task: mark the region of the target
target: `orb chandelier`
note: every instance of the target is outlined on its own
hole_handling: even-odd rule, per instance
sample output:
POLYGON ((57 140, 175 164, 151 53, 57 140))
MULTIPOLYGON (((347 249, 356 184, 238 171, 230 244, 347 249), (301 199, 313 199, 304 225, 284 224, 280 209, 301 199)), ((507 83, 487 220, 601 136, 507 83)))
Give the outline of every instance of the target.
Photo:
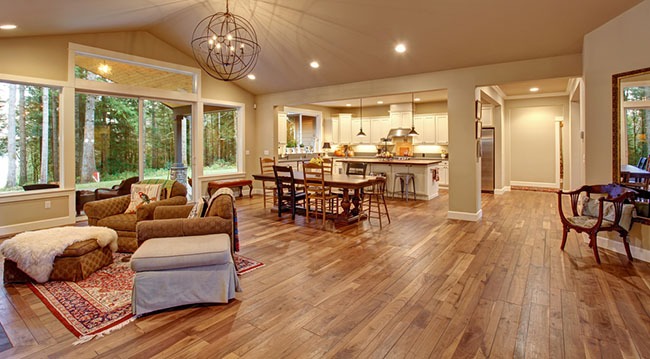
POLYGON ((230 13, 228 0, 226 0, 226 12, 219 12, 203 19, 194 30, 191 45, 194 57, 202 69, 214 78, 225 81, 234 81, 245 77, 252 71, 256 64, 261 48, 257 41, 257 35, 250 22, 240 16, 230 13))

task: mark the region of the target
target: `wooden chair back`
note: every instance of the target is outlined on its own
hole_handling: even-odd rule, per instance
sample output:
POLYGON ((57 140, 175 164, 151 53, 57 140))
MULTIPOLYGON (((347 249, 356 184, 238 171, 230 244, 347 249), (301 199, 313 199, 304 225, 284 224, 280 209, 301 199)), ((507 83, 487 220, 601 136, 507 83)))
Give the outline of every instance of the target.
POLYGON ((282 166, 274 165, 272 168, 275 178, 275 182, 277 190, 278 216, 280 217, 283 209, 288 208, 292 214, 292 218, 295 219, 296 207, 297 203, 305 199, 305 193, 297 190, 296 182, 293 170, 291 166, 282 166))
POLYGON ((326 174, 330 174, 330 176, 333 172, 334 159, 327 157, 328 158, 323 158, 323 170, 326 174))
POLYGON ((273 166, 276 165, 276 160, 274 156, 272 157, 260 157, 259 162, 260 160, 260 169, 262 174, 269 174, 274 173, 273 166))
POLYGON ((365 177, 366 175, 367 167, 367 163, 363 162, 364 163, 358 162, 350 162, 347 164, 346 173, 348 175, 362 176, 365 177))

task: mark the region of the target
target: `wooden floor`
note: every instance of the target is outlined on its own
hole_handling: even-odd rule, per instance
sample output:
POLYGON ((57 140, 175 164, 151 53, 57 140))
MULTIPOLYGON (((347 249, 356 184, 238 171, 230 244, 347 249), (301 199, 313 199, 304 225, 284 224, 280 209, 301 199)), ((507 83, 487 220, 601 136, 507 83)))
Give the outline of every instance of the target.
POLYGON ((482 357, 503 358, 613 358, 650 357, 650 265, 640 261, 629 263, 625 256, 601 249, 602 265, 597 265, 587 244, 571 232, 565 253, 560 250, 560 226, 553 193, 514 191, 499 196, 483 195, 483 219, 476 223, 447 220, 448 200, 446 193, 431 201, 390 201, 392 223, 380 230, 378 225, 365 223, 338 228, 319 229, 320 221, 297 218, 296 223, 263 209, 261 197, 237 199, 241 240, 241 254, 264 262, 266 266, 240 277, 243 290, 230 304, 193 306, 146 316, 107 336, 78 346, 70 345, 75 339, 24 285, 6 286, 0 299, 0 321, 14 347, 1 353, 0 357, 57 357, 162 358, 169 357, 290 358, 351 357, 370 358, 482 357))

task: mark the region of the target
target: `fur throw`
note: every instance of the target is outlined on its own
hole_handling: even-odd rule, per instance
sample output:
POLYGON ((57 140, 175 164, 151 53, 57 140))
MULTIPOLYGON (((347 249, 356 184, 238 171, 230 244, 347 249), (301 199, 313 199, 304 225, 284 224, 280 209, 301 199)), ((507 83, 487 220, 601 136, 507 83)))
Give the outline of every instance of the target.
POLYGON ((117 233, 112 229, 101 227, 61 227, 42 230, 24 232, 0 244, 0 254, 17 263, 17 267, 23 271, 39 283, 48 281, 53 265, 55 257, 63 253, 67 247, 75 243, 89 239, 96 238, 99 246, 104 248, 107 244, 114 253, 117 249, 117 233))

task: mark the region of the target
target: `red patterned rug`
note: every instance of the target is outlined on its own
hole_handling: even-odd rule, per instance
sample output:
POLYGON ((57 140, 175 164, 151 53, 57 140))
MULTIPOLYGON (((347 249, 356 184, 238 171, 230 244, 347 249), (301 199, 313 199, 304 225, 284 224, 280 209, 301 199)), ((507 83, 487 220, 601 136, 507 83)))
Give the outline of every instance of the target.
POLYGON ((237 274, 241 275, 261 267, 265 265, 263 263, 250 258, 245 257, 237 254, 235 254, 235 265, 237 269, 237 274))
POLYGON ((121 327, 134 319, 131 307, 132 284, 134 272, 130 269, 129 263, 120 260, 128 254, 116 253, 114 259, 114 263, 97 271, 84 280, 76 282, 54 281, 38 284, 28 284, 31 289, 44 303, 53 314, 79 339, 76 343, 80 343, 108 333, 113 330, 121 327))
MULTIPOLYGON (((135 319, 132 313, 131 301, 132 287, 134 272, 130 269, 129 262, 123 262, 122 258, 130 254, 116 253, 114 257, 114 263, 97 271, 84 280, 76 282, 54 281, 41 284, 33 283, 27 284, 47 307, 79 340, 74 344, 83 343, 96 337, 100 337, 122 327, 135 319)), ((240 275, 265 265, 253 259, 235 254, 235 259, 237 271, 240 275)))

